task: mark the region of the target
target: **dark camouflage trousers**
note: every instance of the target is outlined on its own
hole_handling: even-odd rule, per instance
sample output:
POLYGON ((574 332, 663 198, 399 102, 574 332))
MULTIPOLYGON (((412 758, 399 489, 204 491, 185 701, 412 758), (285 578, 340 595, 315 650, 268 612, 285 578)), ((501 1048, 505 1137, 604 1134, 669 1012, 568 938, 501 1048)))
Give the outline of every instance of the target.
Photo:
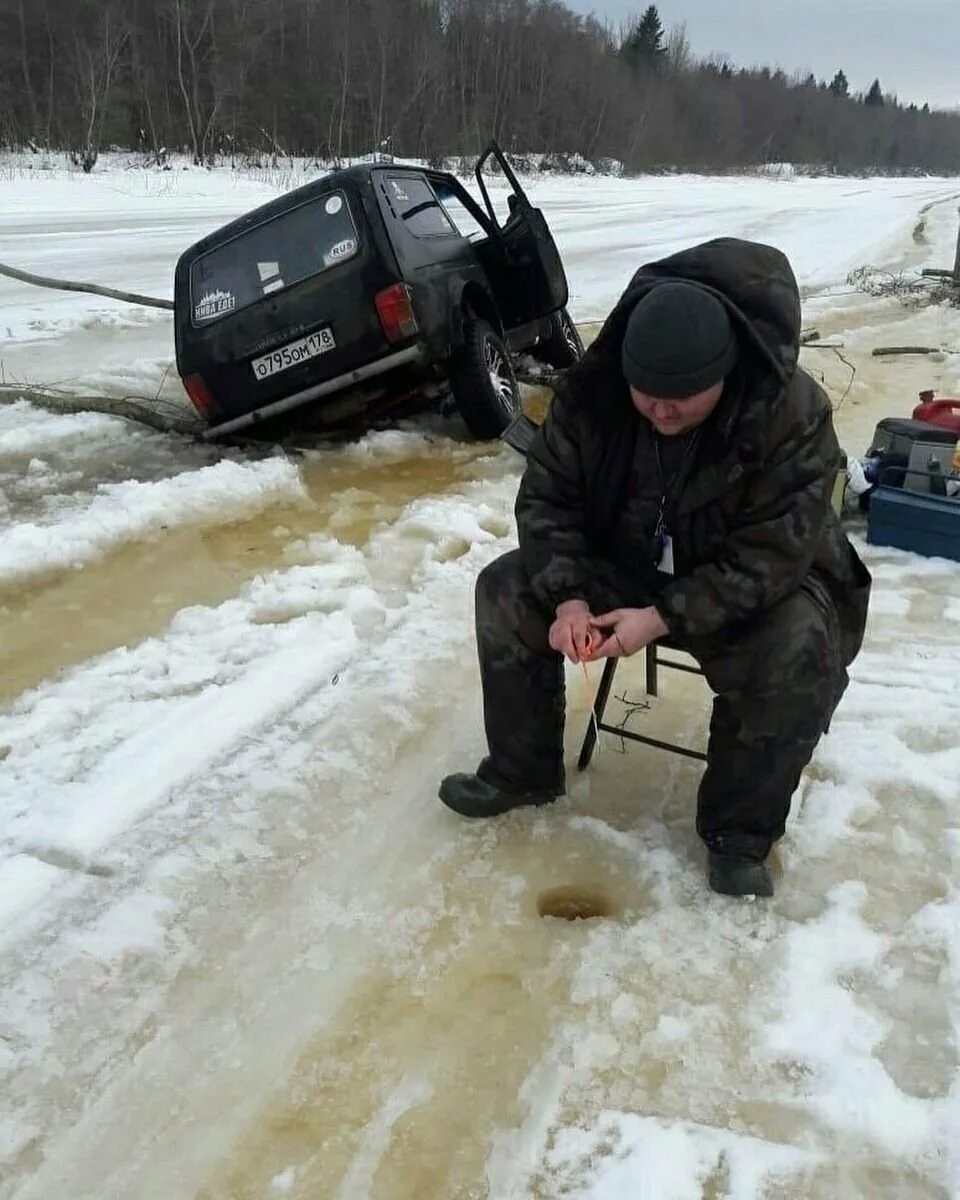
MULTIPOLYGON (((698 792, 697 831, 710 849, 762 858, 783 834, 793 792, 845 689, 847 676, 841 653, 838 620, 832 599, 812 575, 800 589, 772 608, 713 636, 675 645, 696 657, 714 694, 707 764, 698 792)), ((476 619, 488 753, 477 772, 486 780, 509 791, 563 791, 564 674, 562 657, 549 648, 548 633, 554 617, 533 595, 518 551, 493 561, 478 577, 476 596, 476 619)), ((624 602, 609 592, 595 613, 620 606, 624 602)))

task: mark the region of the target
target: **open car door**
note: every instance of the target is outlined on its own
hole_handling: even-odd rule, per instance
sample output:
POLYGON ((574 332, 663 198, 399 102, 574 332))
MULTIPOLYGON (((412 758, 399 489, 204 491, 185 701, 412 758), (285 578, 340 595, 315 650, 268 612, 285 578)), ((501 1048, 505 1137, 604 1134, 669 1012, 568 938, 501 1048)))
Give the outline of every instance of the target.
POLYGON ((477 162, 475 174, 493 233, 483 255, 484 263, 499 308, 508 325, 515 326, 550 315, 566 305, 568 297, 567 281, 559 253, 542 212, 531 204, 497 142, 491 142, 477 162), (493 205, 484 175, 484 167, 489 168, 492 159, 497 163, 508 186, 505 209, 498 214, 493 205))

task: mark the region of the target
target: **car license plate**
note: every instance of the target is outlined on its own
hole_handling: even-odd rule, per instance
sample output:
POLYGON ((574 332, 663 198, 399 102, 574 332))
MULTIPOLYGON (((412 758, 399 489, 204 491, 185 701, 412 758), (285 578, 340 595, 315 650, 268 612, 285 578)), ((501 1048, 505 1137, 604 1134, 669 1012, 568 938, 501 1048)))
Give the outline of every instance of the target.
POLYGON ((289 369, 309 359, 317 357, 334 349, 336 345, 332 332, 328 326, 253 360, 251 364, 256 378, 262 380, 289 369))

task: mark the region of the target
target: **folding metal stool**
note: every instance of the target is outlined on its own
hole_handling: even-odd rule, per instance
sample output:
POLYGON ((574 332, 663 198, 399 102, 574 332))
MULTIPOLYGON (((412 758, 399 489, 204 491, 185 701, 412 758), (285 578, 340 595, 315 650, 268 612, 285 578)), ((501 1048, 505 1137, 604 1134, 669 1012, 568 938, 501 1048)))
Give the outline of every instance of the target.
MULTIPOLYGON (((692 749, 634 732, 624 727, 604 723, 603 718, 620 658, 610 658, 606 662, 594 705, 593 718, 589 721, 578 759, 578 769, 583 770, 590 764, 595 748, 599 731, 614 733, 619 737, 651 746, 700 761, 707 761, 706 754, 692 749)), ((658 647, 675 650, 680 649, 667 638, 647 646, 645 653, 645 691, 648 696, 657 697, 659 693, 659 671, 661 667, 698 675, 704 674, 700 668, 670 659, 660 657, 658 647)))

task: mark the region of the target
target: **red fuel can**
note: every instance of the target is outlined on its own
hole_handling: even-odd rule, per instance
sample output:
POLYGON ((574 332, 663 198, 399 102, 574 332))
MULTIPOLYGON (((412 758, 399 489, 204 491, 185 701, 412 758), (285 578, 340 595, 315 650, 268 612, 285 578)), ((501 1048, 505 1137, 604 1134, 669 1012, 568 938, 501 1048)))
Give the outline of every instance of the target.
POLYGON ((920 404, 913 410, 913 418, 939 428, 955 431, 960 435, 960 399, 954 398, 935 398, 934 391, 925 391, 920 393, 920 404))

